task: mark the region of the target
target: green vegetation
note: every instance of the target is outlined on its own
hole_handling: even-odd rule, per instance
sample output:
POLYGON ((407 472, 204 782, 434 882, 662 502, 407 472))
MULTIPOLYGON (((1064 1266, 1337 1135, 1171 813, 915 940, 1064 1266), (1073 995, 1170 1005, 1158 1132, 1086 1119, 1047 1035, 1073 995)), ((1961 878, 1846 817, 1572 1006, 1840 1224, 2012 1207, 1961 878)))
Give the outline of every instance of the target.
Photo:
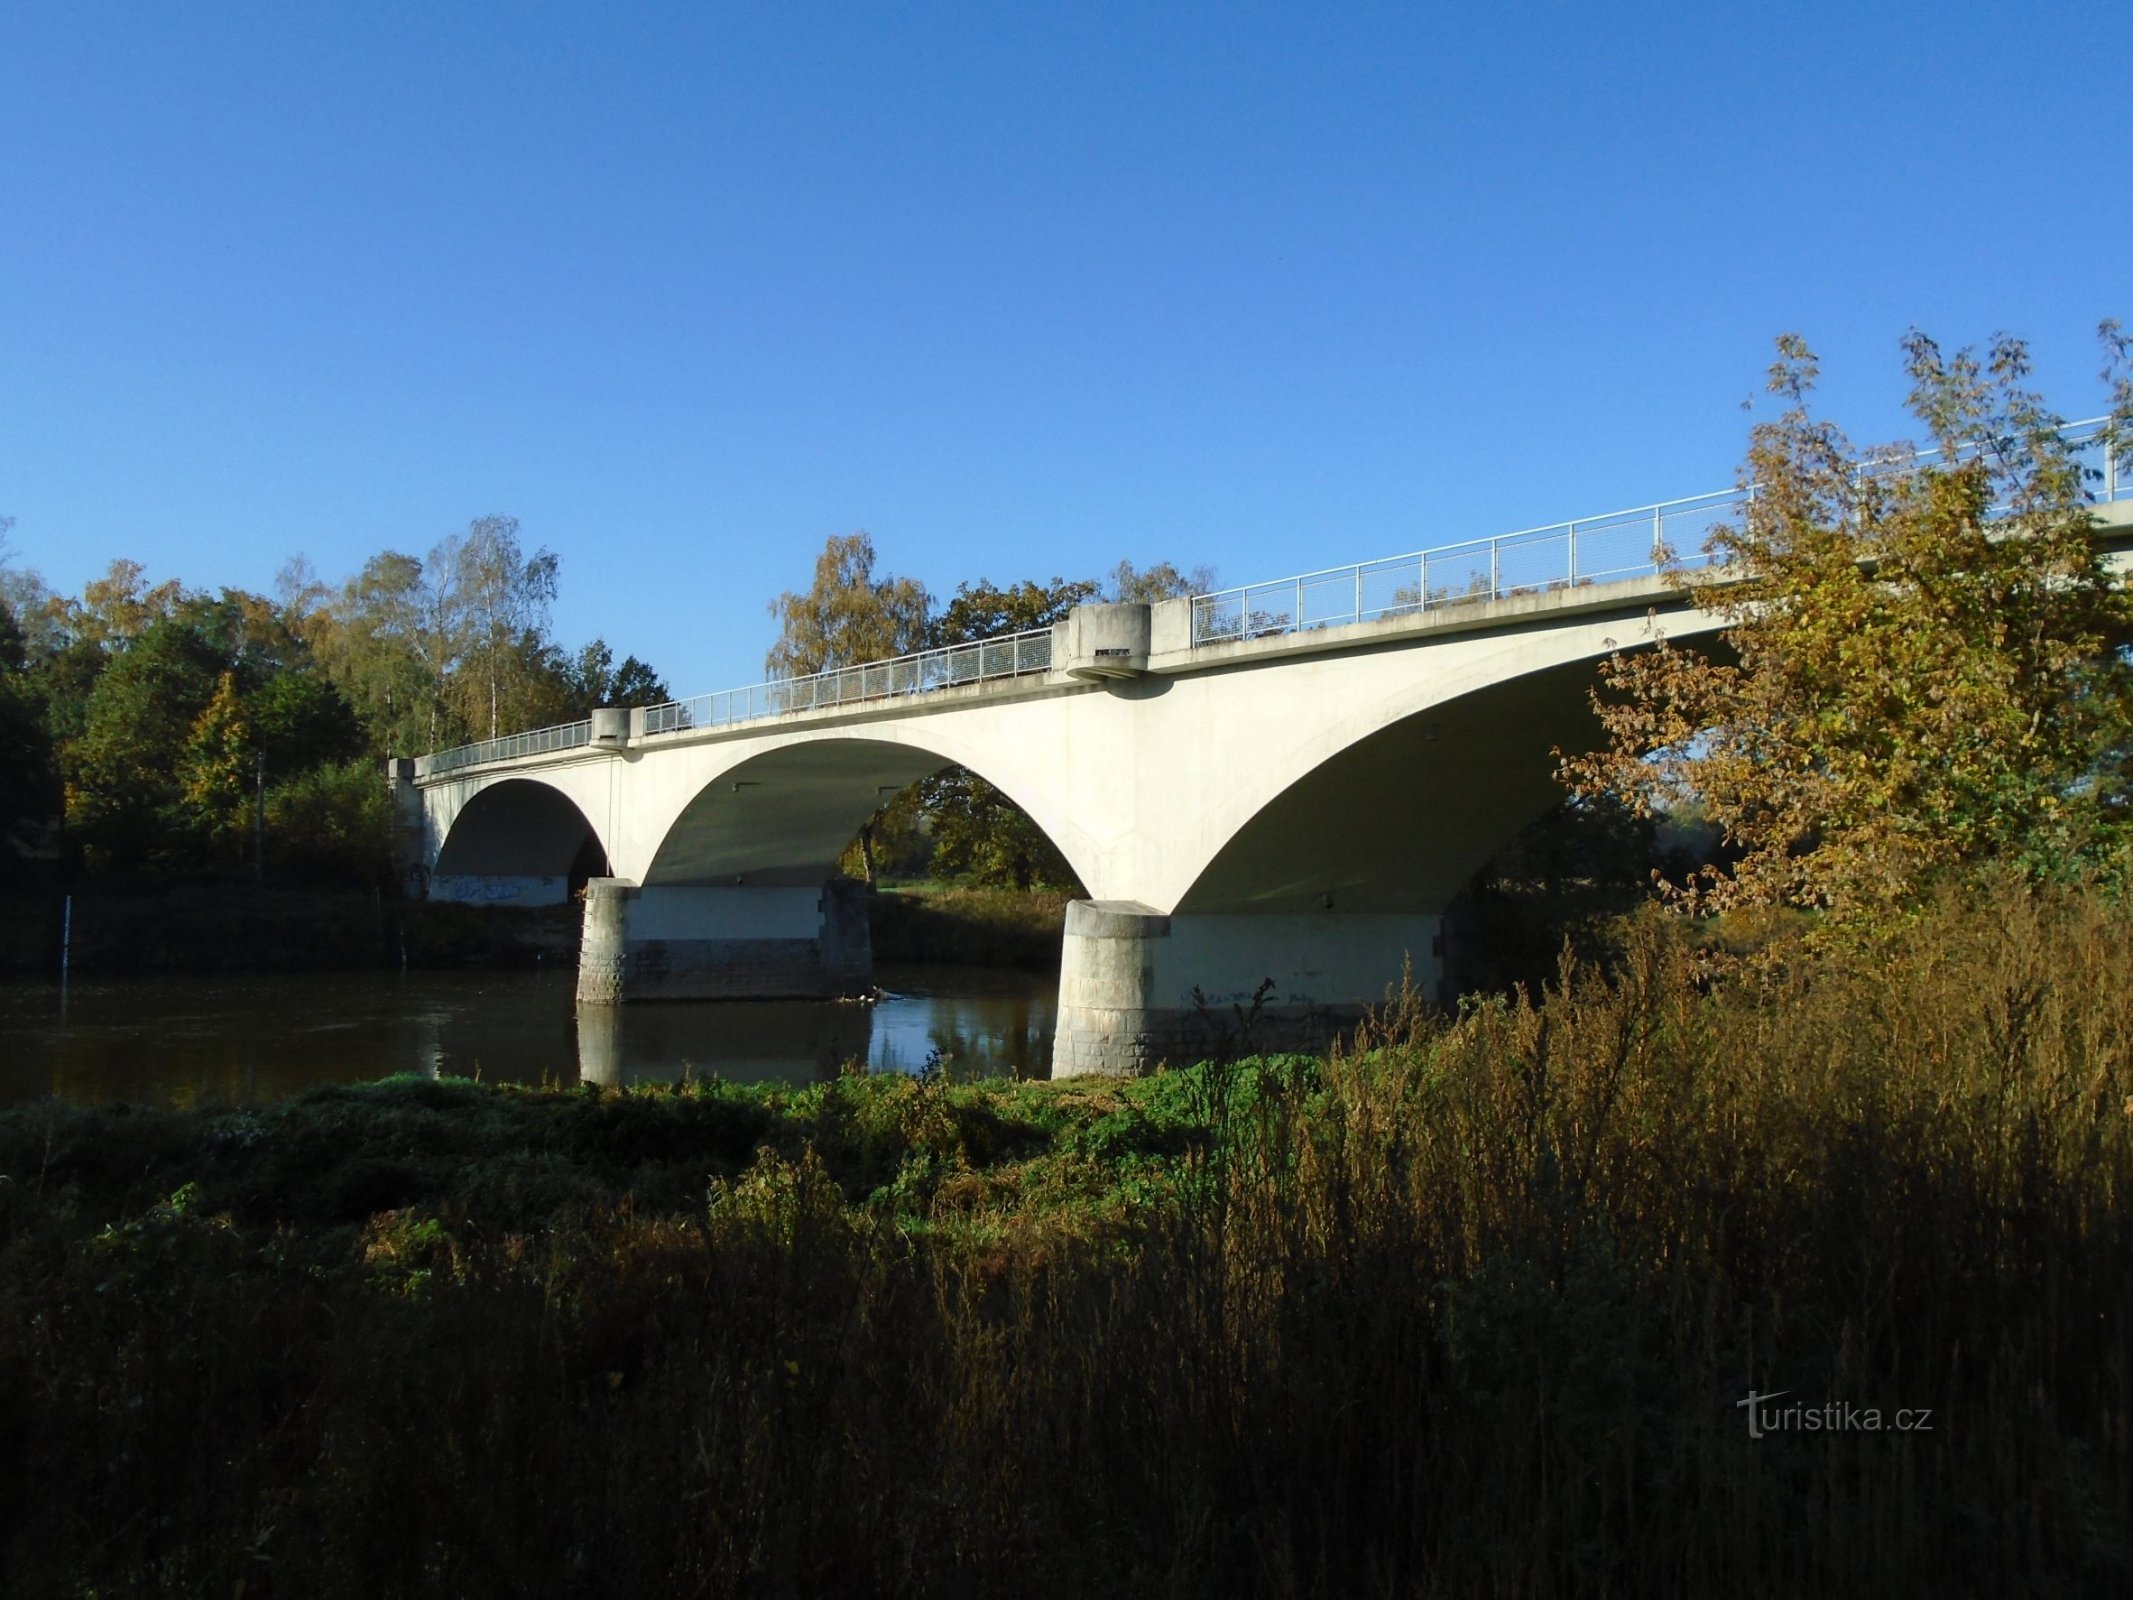
POLYGON ((603 640, 568 655, 547 636, 559 562, 550 552, 523 553, 513 519, 488 516, 441 543, 425 561, 386 551, 337 591, 320 582, 300 560, 284 572, 277 599, 232 589, 210 596, 171 580, 151 586, 139 564, 121 559, 76 597, 51 594, 34 573, 9 568, 0 542, 0 888, 142 888, 253 877, 322 890, 389 890, 396 884, 380 758, 581 714, 593 704, 638 705, 666 698, 665 685, 635 656, 617 665, 603 640))
MULTIPOLYGON (((1983 357, 1967 349, 1950 358, 1916 331, 1905 342, 1911 406, 1939 455, 1923 459, 1885 449, 1861 451, 1808 407, 1817 363, 1798 337, 1782 338, 1769 383, 1785 410, 1753 429, 1744 478, 1758 487, 1741 520, 1712 541, 1725 566, 1681 575, 1678 582, 1726 620, 1725 659, 1668 647, 1612 660, 1595 703, 1610 738, 1604 751, 1565 763, 1580 794, 1611 797, 1645 813, 1691 799, 1733 848, 1732 860, 1690 873, 1682 897, 1692 910, 1793 906, 1822 912, 1825 935, 1872 935, 1906 912, 1944 875, 1995 863, 2041 879, 2121 869, 2133 837, 2133 598, 2098 548, 2088 496, 2092 483, 2041 398, 2024 387, 2030 360, 2021 342, 2001 336, 1983 357)), ((2133 345, 2109 322, 2102 329, 2113 412, 2104 447, 2133 467, 2133 345)))
POLYGON ((1667 924, 1640 921, 1613 976, 1571 969, 1539 1003, 1489 1001, 1450 1021, 1398 1014, 1334 1057, 1206 1066, 1131 1083, 974 1086, 853 1076, 795 1093, 700 1083, 657 1092, 515 1091, 415 1080, 316 1092, 258 1111, 27 1110, 0 1117, 0 1559, 12 1593, 483 1594, 814 1593, 2110 1593, 2133 1583, 2133 1350, 2124 1316, 2133 1298, 2133 1012, 2096 1002, 2133 964, 2133 919, 2099 893, 2005 887, 1983 904, 1941 903, 1871 963, 1826 955, 1709 988, 1667 924), (1738 1402, 1752 1390, 1879 1413, 1882 1432, 1749 1431, 1738 1402), (1896 1432, 1896 1410, 1929 1410, 1929 1432, 1896 1432))
POLYGON ((874 958, 881 962, 912 962, 1056 971, 1059 963, 1068 893, 1063 890, 1022 890, 953 884, 924 884, 882 889, 869 902, 874 958))

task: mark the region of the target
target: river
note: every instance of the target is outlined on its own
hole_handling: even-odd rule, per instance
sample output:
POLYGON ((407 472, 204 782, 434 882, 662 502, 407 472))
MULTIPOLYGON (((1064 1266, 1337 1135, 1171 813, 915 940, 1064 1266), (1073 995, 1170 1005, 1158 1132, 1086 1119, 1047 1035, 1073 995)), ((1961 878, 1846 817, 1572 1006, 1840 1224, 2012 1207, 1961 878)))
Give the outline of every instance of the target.
POLYGON ((171 1106, 268 1101, 312 1086, 368 1080, 399 1073, 477 1077, 487 1081, 630 1084, 714 1075, 740 1081, 803 1084, 834 1074, 846 1061, 863 1060, 875 1070, 918 1072, 935 1063, 951 1077, 1048 1075, 1057 977, 995 969, 919 966, 880 969, 881 998, 875 1003, 775 1001, 576 1008, 573 971, 364 973, 103 979, 0 983, 0 1106, 52 1096, 83 1104, 126 1102, 171 1106))

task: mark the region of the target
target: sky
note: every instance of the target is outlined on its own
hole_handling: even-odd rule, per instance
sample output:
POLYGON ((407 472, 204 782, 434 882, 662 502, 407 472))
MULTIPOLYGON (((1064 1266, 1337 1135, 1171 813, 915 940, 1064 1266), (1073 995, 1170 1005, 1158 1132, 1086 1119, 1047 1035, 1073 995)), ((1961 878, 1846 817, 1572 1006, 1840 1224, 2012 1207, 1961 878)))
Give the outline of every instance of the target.
POLYGON ((943 600, 963 581, 1087 576, 1167 559, 1241 584, 1729 485, 1775 335, 1801 331, 1823 359, 1825 408, 1864 441, 1906 435, 1898 340, 1915 325, 1953 349, 2009 330, 2031 341, 2040 388, 2069 417, 2102 411, 2096 322, 2133 313, 2113 6, 2059 5, 838 4, 16 4, 0 9, 0 500, 16 562, 70 593, 122 555, 194 587, 265 590, 296 553, 337 583, 385 548, 418 554, 492 512, 562 558, 555 635, 640 655, 683 696, 760 679, 775 594, 804 587, 825 538, 868 529, 883 571, 915 576, 943 600))

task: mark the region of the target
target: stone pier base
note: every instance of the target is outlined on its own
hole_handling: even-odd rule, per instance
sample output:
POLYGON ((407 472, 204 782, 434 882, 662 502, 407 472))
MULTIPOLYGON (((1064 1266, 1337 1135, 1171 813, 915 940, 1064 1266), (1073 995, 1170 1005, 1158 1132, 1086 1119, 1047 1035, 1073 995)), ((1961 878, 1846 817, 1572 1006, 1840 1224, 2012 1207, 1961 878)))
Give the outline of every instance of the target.
POLYGON ((1132 1075, 1217 1054, 1322 1048, 1407 980, 1433 994, 1440 973, 1441 918, 1433 914, 1367 914, 1163 915, 1133 901, 1075 901, 1067 907, 1053 1062, 1054 1078, 1091 1074, 1132 1075))
POLYGON ((837 878, 819 887, 643 887, 619 878, 595 878, 587 884, 577 997, 581 1004, 601 1005, 644 1000, 817 998, 862 995, 872 987, 872 964, 864 885, 837 878))

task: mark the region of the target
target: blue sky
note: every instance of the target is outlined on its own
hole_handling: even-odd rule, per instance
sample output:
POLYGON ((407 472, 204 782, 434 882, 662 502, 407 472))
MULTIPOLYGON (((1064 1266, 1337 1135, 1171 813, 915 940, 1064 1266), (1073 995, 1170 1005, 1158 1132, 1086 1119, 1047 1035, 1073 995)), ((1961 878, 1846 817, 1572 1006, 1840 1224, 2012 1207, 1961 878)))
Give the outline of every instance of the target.
POLYGON ((2133 314, 2118 93, 2125 21, 2111 6, 621 5, 70 6, 25 0, 0 12, 0 501, 19 560, 70 592, 121 554, 196 586, 264 588, 297 551, 335 580, 384 547, 420 553, 474 516, 503 511, 563 559, 556 633, 644 655, 685 695, 759 678, 774 594, 801 585, 827 535, 870 529, 884 565, 946 596, 961 579, 1095 575, 1123 558, 1209 564, 1239 583, 1728 484, 1773 335, 1800 329, 1824 357, 1827 408, 1864 438, 1903 433, 1897 339, 1915 323, 1953 347, 2008 328, 2032 340, 2044 389, 2070 415, 2102 410, 2094 323, 2133 314))

